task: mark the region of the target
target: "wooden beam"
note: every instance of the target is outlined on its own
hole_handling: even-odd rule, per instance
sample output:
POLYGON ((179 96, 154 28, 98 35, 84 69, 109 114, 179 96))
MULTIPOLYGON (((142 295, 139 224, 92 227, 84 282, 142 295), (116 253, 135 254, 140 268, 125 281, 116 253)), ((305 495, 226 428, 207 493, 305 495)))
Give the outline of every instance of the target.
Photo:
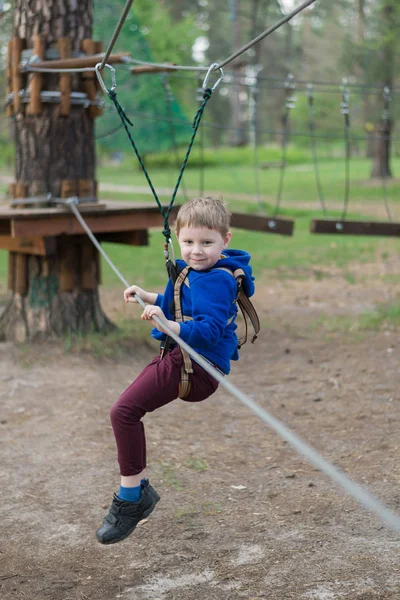
MULTIPOLYGON (((151 73, 170 72, 176 70, 172 68, 168 68, 168 66, 163 67, 150 65, 139 65, 141 66, 136 66, 132 68, 130 72, 134 75, 141 74, 151 73)), ((173 66, 172 63, 171 66, 173 66)))
MULTIPOLYGON (((104 211, 104 214, 94 214, 89 212, 83 215, 86 223, 93 233, 99 233, 140 230, 155 227, 162 227, 163 221, 158 211, 147 212, 143 212, 135 214, 110 214, 104 211)), ((74 215, 59 214, 56 216, 43 216, 36 218, 25 218, 21 217, 12 219, 11 228, 12 236, 19 237, 36 235, 43 236, 55 236, 63 234, 72 235, 77 235, 85 232, 74 215)))
MULTIPOLYGON (((91 102, 95 102, 97 94, 96 85, 97 77, 95 72, 90 71, 81 73, 83 91, 87 94, 88 97, 91 102)), ((87 54, 96 54, 96 49, 97 43, 93 40, 89 39, 82 40, 82 50, 87 54)), ((93 119, 102 114, 102 109, 92 103, 88 108, 89 117, 93 119)))
POLYGON ((232 213, 231 218, 231 226, 236 228, 267 233, 271 233, 290 236, 293 234, 294 226, 294 221, 287 219, 280 219, 273 217, 252 214, 236 213, 232 213))
POLYGON ((91 290, 95 289, 97 281, 97 263, 96 258, 97 250, 89 238, 83 238, 80 245, 80 284, 82 290, 91 290))
POLYGON ((15 238, 8 235, 0 235, 0 249, 10 250, 10 252, 14 252, 44 256, 51 256, 56 254, 56 239, 53 237, 44 237, 36 236, 15 238))
MULTIPOLYGON (((60 97, 59 116, 68 116, 70 111, 71 101, 71 84, 72 78, 71 74, 61 72, 59 85, 60 93, 60 97)), ((61 59, 69 59, 72 54, 72 40, 68 37, 63 37, 58 39, 58 47, 61 59)))
POLYGON ((96 238, 101 242, 106 242, 123 244, 128 245, 147 246, 149 242, 148 237, 148 230, 138 230, 136 231, 120 231, 105 233, 100 233, 96 238))
POLYGON ((23 77, 20 70, 20 65, 21 53, 25 46, 25 40, 14 36, 12 39, 12 75, 13 99, 14 109, 15 113, 22 112, 22 99, 19 93, 22 88, 23 90, 24 84, 23 77))
POLYGON ((315 219, 311 221, 310 228, 311 233, 322 234, 356 235, 367 236, 381 236, 385 237, 389 236, 398 237, 400 236, 400 223, 388 222, 351 221, 331 220, 319 220, 315 219))
POLYGON ((15 290, 15 270, 16 254, 13 252, 9 252, 8 257, 8 289, 14 292, 15 290))
POLYGON ((28 271, 27 273, 28 265, 28 259, 26 254, 16 253, 15 256, 15 281, 14 279, 15 287, 15 292, 22 296, 26 296, 28 289, 28 271))
MULTIPOLYGON (((44 77, 42 73, 33 73, 30 85, 30 100, 28 110, 28 114, 36 116, 40 115, 42 111, 42 104, 40 98, 40 93, 42 88, 44 77)), ((39 35, 35 35, 33 39, 33 54, 42 59, 44 58, 45 48, 45 41, 44 36, 39 35)))
MULTIPOLYGON (((32 67, 53 69, 57 70, 67 68, 80 68, 95 67, 97 63, 101 63, 104 56, 104 54, 95 54, 95 55, 84 57, 71 58, 55 60, 45 60, 32 63, 32 67)), ((130 53, 117 53, 115 54, 111 54, 107 60, 108 65, 123 62, 124 57, 130 57, 130 53)))

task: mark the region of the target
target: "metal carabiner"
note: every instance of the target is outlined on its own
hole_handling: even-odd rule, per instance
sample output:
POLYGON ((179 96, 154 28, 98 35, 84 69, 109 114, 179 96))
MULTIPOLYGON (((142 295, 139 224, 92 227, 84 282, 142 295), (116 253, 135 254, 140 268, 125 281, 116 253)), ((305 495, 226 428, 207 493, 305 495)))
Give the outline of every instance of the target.
POLYGON ((220 73, 220 77, 219 78, 211 89, 213 93, 218 86, 223 80, 224 78, 224 72, 222 68, 218 67, 218 63, 213 63, 209 68, 203 82, 202 87, 204 91, 208 86, 208 81, 213 71, 218 69, 220 73))
POLYGON ((101 63, 97 63, 95 67, 96 76, 97 76, 100 85, 104 92, 105 93, 109 95, 111 91, 112 93, 116 88, 116 82, 115 69, 110 65, 106 63, 104 66, 110 69, 111 73, 112 85, 110 89, 107 89, 102 78, 100 71, 101 63))

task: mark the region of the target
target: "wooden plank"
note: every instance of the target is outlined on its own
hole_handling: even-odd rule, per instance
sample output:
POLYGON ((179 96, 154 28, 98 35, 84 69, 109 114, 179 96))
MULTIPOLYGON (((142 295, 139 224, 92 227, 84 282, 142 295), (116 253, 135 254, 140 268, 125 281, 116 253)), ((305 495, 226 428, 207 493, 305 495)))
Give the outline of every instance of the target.
POLYGON ((139 230, 137 231, 121 231, 105 233, 102 233, 97 236, 97 239, 101 242, 119 243, 120 244, 130 245, 147 246, 149 243, 148 230, 139 230))
POLYGON ((28 271, 27 273, 28 266, 28 258, 26 254, 16 253, 15 258, 15 292, 23 296, 27 295, 28 287, 28 271))
MULTIPOLYGON (((61 73, 59 82, 60 94, 59 116, 68 116, 70 111, 71 101, 71 84, 72 76, 67 73, 61 73)), ((72 40, 68 37, 63 37, 58 39, 58 47, 61 59, 69 59, 72 54, 72 40)))
POLYGON ((322 219, 321 220, 315 219, 311 221, 310 228, 311 233, 322 234, 358 235, 365 236, 381 236, 385 237, 390 236, 396 237, 400 236, 400 223, 388 222, 353 221, 330 220, 322 219))
POLYGON ((5 249, 11 252, 17 252, 25 254, 30 254, 44 256, 56 255, 56 239, 53 237, 41 237, 39 236, 23 237, 16 238, 9 235, 0 235, 0 249, 5 249))
MULTIPOLYGON (((104 214, 98 214, 88 213, 84 215, 85 222, 94 234, 99 233, 140 230, 163 226, 163 221, 159 211, 145 212, 133 214, 111 214, 104 210, 104 214)), ((55 236, 63 234, 72 235, 78 235, 83 233, 84 231, 79 222, 73 214, 68 215, 63 214, 55 216, 44 216, 37 218, 25 218, 12 219, 11 226, 11 233, 13 237, 19 237, 36 235, 43 236, 55 236)))
POLYGON ((272 233, 290 236, 293 234, 294 226, 294 221, 287 219, 280 219, 273 217, 252 214, 236 213, 232 213, 231 218, 231 226, 237 228, 268 233, 272 233))
MULTIPOLYGON (((36 116, 40 115, 42 111, 42 103, 40 99, 40 93, 43 85, 44 77, 42 73, 33 73, 30 85, 30 100, 28 110, 28 114, 36 116)), ((35 35, 33 39, 33 54, 42 59, 44 58, 45 48, 45 40, 43 35, 35 35)))

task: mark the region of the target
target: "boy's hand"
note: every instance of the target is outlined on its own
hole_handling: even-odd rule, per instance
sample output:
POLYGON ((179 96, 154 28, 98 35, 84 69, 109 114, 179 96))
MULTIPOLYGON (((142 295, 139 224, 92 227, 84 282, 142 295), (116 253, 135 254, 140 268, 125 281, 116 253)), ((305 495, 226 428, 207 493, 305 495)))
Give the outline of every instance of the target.
MULTIPOLYGON (((146 320, 152 320, 154 316, 158 317, 162 321, 178 336, 180 332, 180 324, 174 321, 167 320, 161 308, 157 306, 152 306, 148 305, 144 310, 141 316, 141 319, 146 320)), ((159 331, 168 335, 167 331, 163 327, 162 325, 155 321, 154 325, 157 329, 159 331)))
POLYGON ((124 292, 124 299, 126 303, 139 303, 135 296, 136 293, 140 296, 144 303, 153 304, 155 303, 157 298, 157 294, 146 291, 135 285, 128 287, 124 292))

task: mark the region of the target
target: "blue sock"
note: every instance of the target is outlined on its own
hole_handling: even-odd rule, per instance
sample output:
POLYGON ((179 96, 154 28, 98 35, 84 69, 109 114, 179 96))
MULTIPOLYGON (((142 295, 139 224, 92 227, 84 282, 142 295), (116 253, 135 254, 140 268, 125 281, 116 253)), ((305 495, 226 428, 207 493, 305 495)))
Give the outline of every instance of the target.
POLYGON ((141 487, 140 485, 136 487, 126 487, 120 486, 120 489, 118 495, 119 499, 135 503, 139 502, 141 495, 141 487))

